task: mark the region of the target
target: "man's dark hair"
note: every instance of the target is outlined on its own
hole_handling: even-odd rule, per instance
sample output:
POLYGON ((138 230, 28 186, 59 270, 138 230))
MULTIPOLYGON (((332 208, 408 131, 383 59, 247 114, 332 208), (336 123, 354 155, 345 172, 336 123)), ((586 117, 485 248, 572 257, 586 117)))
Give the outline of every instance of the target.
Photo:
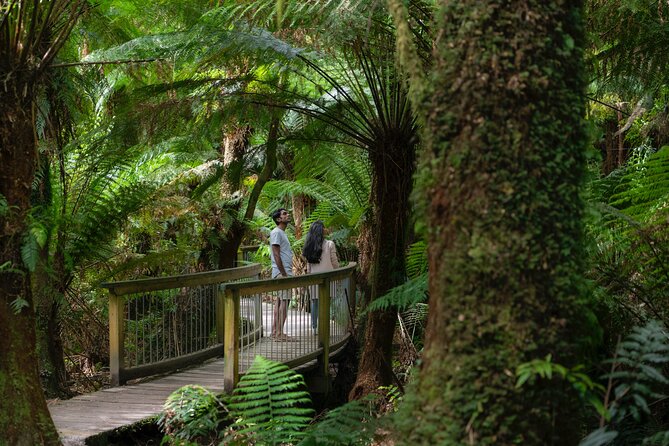
POLYGON ((274 223, 278 225, 278 220, 281 215, 282 210, 283 211, 288 211, 284 208, 280 208, 273 212, 271 216, 274 222, 274 223))

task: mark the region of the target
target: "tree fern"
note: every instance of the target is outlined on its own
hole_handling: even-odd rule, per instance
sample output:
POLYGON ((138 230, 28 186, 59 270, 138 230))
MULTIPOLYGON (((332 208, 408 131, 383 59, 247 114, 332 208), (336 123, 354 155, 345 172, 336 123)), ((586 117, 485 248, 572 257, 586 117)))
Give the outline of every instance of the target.
POLYGON ((248 372, 242 377, 231 398, 229 407, 239 418, 235 423, 239 435, 243 435, 251 442, 274 445, 286 443, 292 443, 304 435, 303 430, 309 423, 314 410, 305 407, 311 403, 309 395, 306 391, 303 377, 291 370, 285 365, 257 356, 248 372))

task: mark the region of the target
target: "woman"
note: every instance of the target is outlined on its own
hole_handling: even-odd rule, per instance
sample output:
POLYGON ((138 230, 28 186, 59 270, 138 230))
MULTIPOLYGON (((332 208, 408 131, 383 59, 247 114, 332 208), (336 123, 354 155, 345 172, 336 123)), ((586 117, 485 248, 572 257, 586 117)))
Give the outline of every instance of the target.
MULTIPOLYGON (((307 273, 316 273, 330 271, 339 267, 339 262, 337 256, 336 247, 333 241, 324 239, 324 224, 320 219, 311 224, 302 253, 308 262, 307 269, 307 273)), ((311 308, 311 315, 312 329, 316 332, 318 321, 318 286, 310 286, 309 289, 311 308)))

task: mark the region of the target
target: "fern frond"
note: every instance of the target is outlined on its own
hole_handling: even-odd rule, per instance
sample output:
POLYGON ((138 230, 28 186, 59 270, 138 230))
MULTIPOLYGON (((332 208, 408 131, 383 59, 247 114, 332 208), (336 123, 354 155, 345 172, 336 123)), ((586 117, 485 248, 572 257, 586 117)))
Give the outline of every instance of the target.
POLYGON ((257 356, 248 372, 242 377, 231 398, 229 407, 232 412, 240 418, 234 424, 240 428, 239 434, 246 435, 255 442, 274 444, 291 443, 303 436, 303 431, 310 421, 313 410, 304 406, 311 404, 310 395, 306 392, 303 377, 291 370, 285 365, 257 356))
POLYGON ((396 308, 401 311, 419 303, 425 302, 427 298, 428 284, 428 273, 424 273, 414 278, 409 280, 403 284, 393 288, 389 292, 375 300, 368 306, 365 312, 381 310, 385 310, 391 308, 396 308))
POLYGON ((297 446, 360 446, 369 444, 373 437, 376 425, 373 418, 369 416, 368 400, 352 401, 329 412, 318 422, 313 425, 307 430, 305 438, 297 446))

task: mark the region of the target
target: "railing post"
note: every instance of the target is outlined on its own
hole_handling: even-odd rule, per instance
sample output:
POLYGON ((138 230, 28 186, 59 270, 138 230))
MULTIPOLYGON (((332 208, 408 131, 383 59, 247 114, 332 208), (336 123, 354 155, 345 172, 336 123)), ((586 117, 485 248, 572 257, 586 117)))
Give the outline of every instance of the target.
POLYGON ((231 393, 238 381, 239 375, 239 348, 240 326, 240 316, 239 312, 240 304, 240 294, 239 290, 230 290, 226 289, 224 298, 225 316, 224 347, 224 390, 231 393))
POLYGON ((354 325, 354 321, 357 302, 356 301, 356 276, 355 269, 350 270, 349 285, 348 301, 347 303, 349 311, 349 319, 348 330, 353 334, 354 325))
POLYGON ((322 348, 322 355, 318 359, 318 365, 323 375, 326 393, 329 391, 329 361, 330 339, 330 279, 326 277, 319 285, 319 300, 318 331, 319 347, 322 348))
POLYGON ((122 384, 121 370, 124 366, 124 304, 125 300, 123 296, 118 296, 110 289, 109 310, 109 331, 110 353, 110 362, 111 384, 115 386, 122 384))
POLYGON ((225 289, 224 285, 219 285, 218 288, 215 304, 215 319, 216 325, 217 343, 224 346, 225 319, 225 289))

